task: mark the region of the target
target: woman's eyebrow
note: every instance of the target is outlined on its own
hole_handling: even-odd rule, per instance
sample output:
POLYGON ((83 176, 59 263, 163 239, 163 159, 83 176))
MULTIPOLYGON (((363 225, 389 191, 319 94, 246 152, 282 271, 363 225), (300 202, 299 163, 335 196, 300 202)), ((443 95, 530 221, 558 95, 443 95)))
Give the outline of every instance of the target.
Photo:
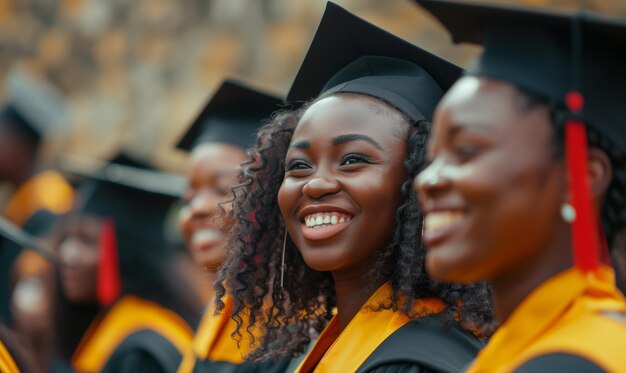
POLYGON ((307 140, 296 140, 290 145, 290 149, 291 148, 308 149, 310 146, 310 142, 307 140))
POLYGON ((334 138, 332 142, 333 145, 338 145, 343 144, 354 141, 365 141, 373 145, 380 150, 384 150, 382 146, 376 141, 372 138, 366 135, 360 134, 346 134, 344 135, 340 135, 334 138))

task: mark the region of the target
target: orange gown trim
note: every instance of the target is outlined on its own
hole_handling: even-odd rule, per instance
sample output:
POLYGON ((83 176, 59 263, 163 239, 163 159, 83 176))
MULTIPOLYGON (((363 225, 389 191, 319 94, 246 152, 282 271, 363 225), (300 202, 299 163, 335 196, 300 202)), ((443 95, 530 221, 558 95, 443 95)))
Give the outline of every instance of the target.
MULTIPOLYGON (((295 372, 302 373, 355 372, 379 345, 394 332, 409 322, 410 318, 401 311, 386 310, 374 311, 376 307, 389 301, 392 296, 391 282, 387 282, 374 292, 351 321, 341 333, 339 328, 337 316, 334 316, 322 332, 311 350, 295 372)), ((413 310, 425 316, 435 314, 444 310, 445 306, 441 300, 434 298, 416 300, 413 310)))
POLYGON ((565 353, 580 356, 594 363, 608 372, 626 372, 626 355, 623 350, 626 339, 626 323, 608 314, 613 313, 624 315, 626 304, 624 297, 615 287, 613 269, 604 266, 587 276, 575 268, 570 269, 556 275, 539 286, 520 304, 506 321, 496 332, 469 369, 467 373, 511 372, 533 358, 550 353, 565 353))
POLYGON ((230 317, 233 306, 231 297, 226 297, 224 302, 225 306, 224 310, 216 315, 213 310, 210 303, 195 335, 192 347, 187 350, 177 373, 189 373, 193 371, 196 361, 201 360, 228 362, 235 364, 243 364, 244 358, 249 352, 248 348, 249 344, 244 339, 241 343, 241 347, 237 347, 237 342, 233 339, 231 335, 236 329, 237 323, 230 317))
POLYGON ((68 212, 73 207, 74 197, 74 191, 71 185, 58 173, 54 171, 45 171, 31 177, 18 188, 9 201, 3 212, 3 216, 13 223, 19 226, 23 226, 33 214, 39 210, 44 209, 48 210, 54 214, 62 214, 68 212))
POLYGON ((81 341, 72 359, 72 366, 76 371, 85 372, 99 372, 104 366, 109 358, 126 337, 135 332, 146 329, 152 330, 160 334, 173 344, 182 354, 191 346, 192 338, 192 330, 184 320, 174 312, 155 303, 132 296, 125 296, 116 302, 102 318, 94 321, 81 341))
POLYGON ((0 372, 5 373, 20 373, 20 371, 17 366, 17 365, 8 351, 2 342, 0 340, 0 372))

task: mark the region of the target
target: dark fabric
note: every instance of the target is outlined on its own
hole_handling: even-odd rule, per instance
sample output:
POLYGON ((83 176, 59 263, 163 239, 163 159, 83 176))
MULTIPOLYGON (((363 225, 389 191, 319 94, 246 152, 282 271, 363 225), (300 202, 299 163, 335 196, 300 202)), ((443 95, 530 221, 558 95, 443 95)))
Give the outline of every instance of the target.
POLYGON ((430 120, 436 104, 445 92, 463 72, 461 68, 410 43, 352 14, 334 3, 328 2, 324 14, 308 51, 287 96, 287 102, 297 105, 323 95, 338 93, 356 93, 375 97, 386 102, 408 116, 412 121, 430 120))
POLYGON ((235 80, 226 79, 206 105, 176 146, 180 149, 189 151, 201 143, 211 142, 228 143, 246 149, 255 142, 257 129, 263 124, 263 120, 269 119, 273 112, 279 109, 279 105, 284 102, 281 98, 255 89, 235 80))
POLYGON ((176 371, 182 360, 182 356, 175 346, 164 337, 158 333, 151 330, 142 330, 132 334, 125 339, 113 353, 103 368, 102 373, 124 373, 139 372, 170 373, 176 371))
POLYGON ((374 372, 424 372, 457 373, 473 359, 483 346, 475 337, 455 326, 446 326, 436 315, 411 322, 399 329, 386 339, 368 358, 358 369, 357 373, 374 372))
POLYGON ((369 373, 435 373, 436 371, 429 370, 421 366, 410 363, 399 363, 395 364, 392 364, 380 366, 367 371, 369 373))
POLYGON ((582 116, 586 123, 595 127, 618 143, 622 149, 626 149, 626 127, 623 123, 626 112, 626 73, 626 21, 613 18, 607 18, 589 12, 563 13, 542 9, 510 5, 501 5, 455 0, 416 0, 442 22, 452 35, 454 41, 481 44, 485 46, 483 54, 469 70, 469 74, 510 82, 531 92, 542 95, 554 103, 564 105, 566 94, 574 89, 580 90, 586 100, 582 116), (575 36, 574 25, 580 26, 580 37, 575 36), (573 42, 581 53, 574 53, 573 42))
POLYGON ((0 237, 0 323, 11 325, 10 304, 10 275, 12 266, 19 254, 21 249, 21 247, 7 239, 0 237))
POLYGON ((580 356, 562 353, 557 354, 552 354, 544 355, 534 358, 515 370, 515 373, 532 373, 555 372, 588 373, 601 373, 606 371, 595 364, 588 360, 580 356))
POLYGON ((193 372, 196 373, 281 373, 286 372, 288 365, 289 367, 290 359, 284 359, 276 362, 271 361, 256 363, 246 362, 240 365, 224 362, 196 361, 193 372))

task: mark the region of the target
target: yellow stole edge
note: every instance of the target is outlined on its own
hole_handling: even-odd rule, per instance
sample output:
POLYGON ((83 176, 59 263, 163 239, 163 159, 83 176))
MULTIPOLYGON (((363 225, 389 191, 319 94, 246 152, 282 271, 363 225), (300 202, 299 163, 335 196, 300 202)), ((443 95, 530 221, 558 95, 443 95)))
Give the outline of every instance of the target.
POLYGON ((116 302, 112 308, 102 317, 94 321, 81 341, 72 359, 72 365, 75 370, 87 372, 93 372, 101 370, 113 352, 126 337, 135 332, 144 329, 150 329, 160 334, 173 344, 182 353, 191 346, 192 330, 184 320, 174 312, 155 303, 132 296, 125 296, 116 302))

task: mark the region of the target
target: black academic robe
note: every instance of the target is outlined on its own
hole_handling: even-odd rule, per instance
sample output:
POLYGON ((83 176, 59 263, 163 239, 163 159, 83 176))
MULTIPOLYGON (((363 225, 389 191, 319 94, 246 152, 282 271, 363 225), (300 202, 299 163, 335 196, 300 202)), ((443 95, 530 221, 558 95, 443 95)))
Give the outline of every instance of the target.
POLYGON ((213 362, 205 360, 203 361, 197 361, 193 369, 193 373, 282 373, 286 372, 287 367, 289 364, 289 359, 285 359, 278 361, 270 361, 257 363, 247 362, 240 364, 235 364, 227 362, 213 362))
POLYGON ((135 332, 127 337, 114 352, 108 360, 102 370, 102 373, 126 373, 143 372, 166 373, 175 372, 182 359, 182 355, 179 351, 173 344, 160 334, 152 330, 146 329, 135 332))
POLYGON ((391 334, 367 359, 358 369, 356 373, 455 373, 459 372, 472 361, 483 345, 472 335, 456 326, 446 326, 442 324, 437 314, 419 320, 408 323, 391 334))

